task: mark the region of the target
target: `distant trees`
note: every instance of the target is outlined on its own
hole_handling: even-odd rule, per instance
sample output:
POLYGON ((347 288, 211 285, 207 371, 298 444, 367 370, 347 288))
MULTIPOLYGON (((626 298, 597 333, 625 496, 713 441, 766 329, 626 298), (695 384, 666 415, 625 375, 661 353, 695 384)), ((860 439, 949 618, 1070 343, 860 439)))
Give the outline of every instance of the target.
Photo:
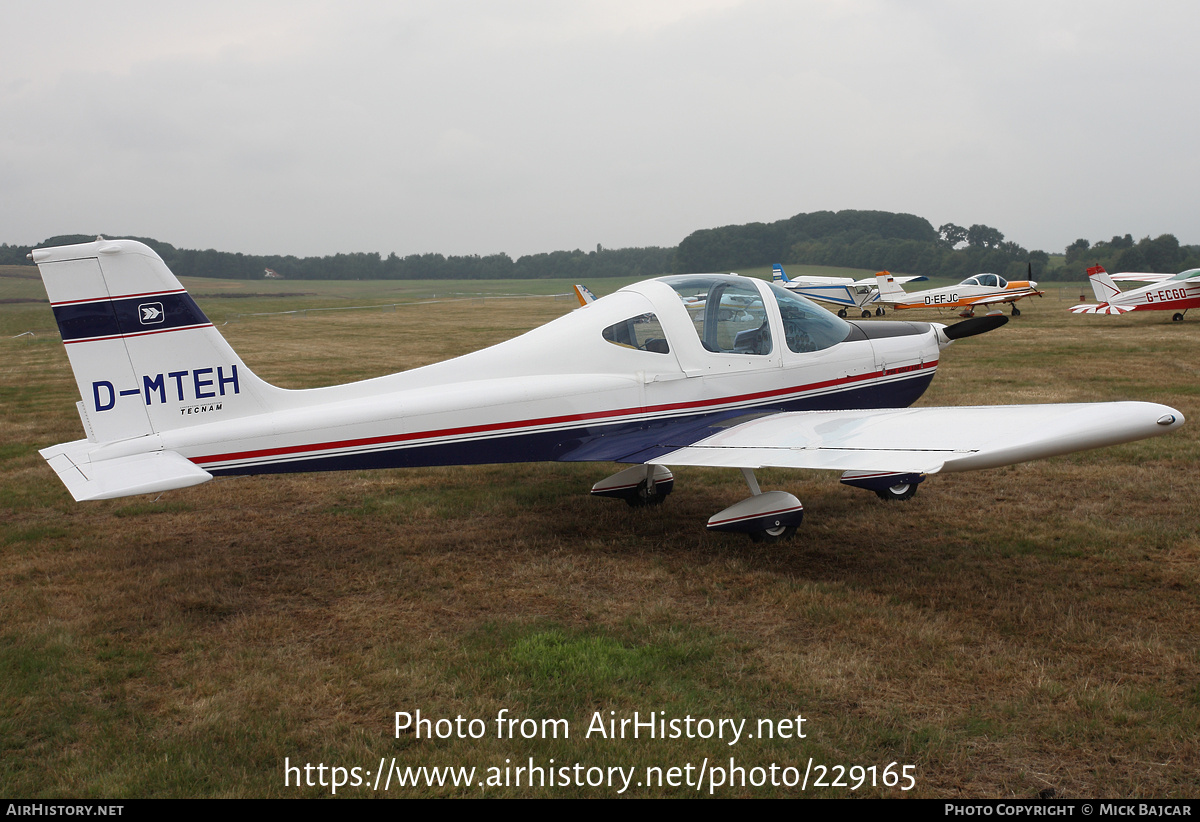
POLYGON ((950 249, 954 249, 967 241, 968 233, 967 229, 952 223, 947 223, 938 228, 939 239, 939 243, 943 248, 950 249))
MULTIPOLYGON (((822 211, 803 214, 772 223, 754 223, 699 230, 687 236, 675 251, 675 270, 679 272, 717 271, 743 267, 765 265, 785 260, 805 262, 794 257, 794 248, 801 246, 816 254, 813 244, 834 244, 847 247, 862 243, 881 243, 898 246, 910 241, 919 245, 935 243, 939 236, 928 221, 915 215, 876 211, 845 210, 838 212, 822 211)), ((856 257, 870 256, 872 252, 859 248, 856 257)), ((829 261, 830 265, 848 265, 829 261)))
POLYGON ((1097 241, 1094 245, 1084 238, 1076 240, 1066 248, 1065 264, 1059 272, 1060 280, 1086 280, 1086 268, 1095 265, 1101 265, 1111 273, 1127 272, 1175 273, 1192 268, 1200 268, 1200 246, 1183 246, 1173 234, 1164 234, 1152 239, 1148 236, 1135 243, 1131 235, 1127 234, 1123 236, 1114 236, 1110 241, 1097 241))
POLYGON ((969 246, 981 248, 999 248, 1003 242, 1004 236, 999 230, 982 224, 974 224, 967 231, 967 242, 969 246))
MULTIPOLYGON (((527 279, 568 278, 580 281, 610 277, 648 278, 671 272, 727 271, 784 262, 891 271, 960 279, 982 272, 993 272, 1011 279, 1022 279, 1031 265, 1035 279, 1084 280, 1088 266, 1099 264, 1111 271, 1175 272, 1200 266, 1200 246, 1183 246, 1171 233, 1134 242, 1130 233, 1093 244, 1081 237, 1065 248, 1065 265, 1049 270, 1050 256, 1043 251, 1027 251, 995 228, 980 223, 965 227, 949 222, 935 229, 928 221, 915 215, 877 211, 805 212, 781 221, 727 226, 691 232, 676 248, 662 247, 608 249, 597 243, 594 251, 564 250, 527 255, 514 259, 507 254, 447 256, 436 253, 399 255, 360 252, 317 257, 258 255, 180 248, 151 238, 137 238, 158 252, 177 275, 257 280, 267 267, 290 279, 527 279)), ((29 246, 0 245, 0 264, 28 264, 29 246)), ((38 245, 51 246, 90 242, 94 235, 59 235, 38 245)))
MULTIPOLYGON (((393 253, 384 258, 378 253, 353 253, 301 258, 296 256, 250 255, 213 250, 180 249, 153 239, 129 237, 144 242, 156 251, 176 275, 236 279, 259 279, 268 267, 287 279, 487 279, 562 278, 593 279, 609 277, 652 277, 671 272, 675 249, 661 247, 606 249, 598 243, 595 251, 559 251, 524 256, 515 261, 507 254, 448 256, 436 253, 416 254, 400 257, 393 253)), ((29 264, 27 257, 32 247, 2 245, 0 249, 0 264, 29 264)), ((47 239, 38 248, 87 242, 97 239, 91 235, 64 235, 47 239)))
POLYGON ((786 261, 809 264, 898 271, 959 278, 986 271, 1011 277, 1025 273, 1029 253, 1015 243, 1005 241, 1001 231, 979 223, 967 229, 949 222, 935 230, 928 221, 913 215, 874 211, 822 212, 798 215, 772 224, 757 223, 697 231, 685 238, 675 256, 675 271, 715 271, 786 261))

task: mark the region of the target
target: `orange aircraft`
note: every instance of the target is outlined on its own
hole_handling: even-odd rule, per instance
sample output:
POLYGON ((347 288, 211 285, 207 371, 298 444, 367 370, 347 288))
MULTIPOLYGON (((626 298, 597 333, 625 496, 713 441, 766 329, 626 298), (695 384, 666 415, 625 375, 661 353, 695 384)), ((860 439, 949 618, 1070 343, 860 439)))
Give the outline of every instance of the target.
POLYGON ((995 274, 987 273, 972 276, 956 285, 909 293, 904 291, 889 272, 883 271, 876 274, 879 290, 878 302, 890 306, 897 310, 912 308, 960 308, 962 317, 974 316, 974 307, 1008 303, 1012 304, 1012 316, 1020 316, 1020 311, 1015 304, 1020 299, 1034 295, 1042 296, 1043 292, 1037 290, 1035 281, 1009 281, 995 274))

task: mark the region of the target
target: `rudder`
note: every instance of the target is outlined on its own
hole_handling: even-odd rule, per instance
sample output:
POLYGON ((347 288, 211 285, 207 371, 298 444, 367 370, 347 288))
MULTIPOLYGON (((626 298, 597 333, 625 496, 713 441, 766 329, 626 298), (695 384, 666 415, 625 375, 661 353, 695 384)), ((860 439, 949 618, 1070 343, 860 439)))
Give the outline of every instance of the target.
POLYGON ((83 400, 78 405, 88 439, 96 443, 127 439, 210 421, 217 410, 226 419, 268 411, 274 397, 284 392, 255 377, 231 348, 157 254, 144 244, 132 240, 99 240, 91 243, 34 250, 32 255, 39 268, 83 400))

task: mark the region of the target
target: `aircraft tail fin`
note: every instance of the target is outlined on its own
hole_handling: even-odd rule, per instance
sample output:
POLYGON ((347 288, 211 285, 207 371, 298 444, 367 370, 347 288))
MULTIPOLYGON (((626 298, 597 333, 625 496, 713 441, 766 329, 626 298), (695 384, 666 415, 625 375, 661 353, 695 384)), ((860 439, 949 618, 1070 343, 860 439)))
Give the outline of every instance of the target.
POLYGON ((895 282, 895 279, 891 273, 886 271, 882 271, 876 273, 876 280, 879 291, 878 297, 883 300, 898 299, 902 300, 906 297, 906 293, 900 285, 895 282))
POLYGON ((31 255, 39 268, 82 397, 78 407, 88 441, 104 443, 150 435, 221 419, 231 419, 271 410, 286 392, 262 381, 249 370, 154 251, 137 241, 100 239, 90 243, 35 250, 31 255))
POLYGON ((1087 269, 1087 274, 1096 298, 1099 303, 1108 303, 1115 296, 1122 292, 1102 266, 1097 265, 1087 269))
POLYGON ((581 284, 575 284, 573 288, 575 295, 581 306, 585 306, 595 301, 596 297, 587 287, 581 284))
POLYGON ((773 272, 772 280, 775 282, 780 282, 787 283, 791 281, 786 274, 781 264, 773 264, 772 272, 773 272))

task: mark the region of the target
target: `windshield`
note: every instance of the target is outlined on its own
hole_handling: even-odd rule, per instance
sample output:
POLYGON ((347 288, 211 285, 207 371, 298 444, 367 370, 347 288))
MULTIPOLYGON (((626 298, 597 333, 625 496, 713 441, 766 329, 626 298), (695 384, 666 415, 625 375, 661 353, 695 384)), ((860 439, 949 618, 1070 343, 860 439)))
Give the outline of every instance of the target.
POLYGON ((812 352, 831 347, 845 340, 851 332, 850 325, 832 313, 818 306, 805 298, 772 283, 770 288, 779 306, 783 324, 786 344, 790 350, 796 353, 812 352))
POLYGON ((661 279, 674 289, 686 308, 704 349, 717 353, 768 355, 773 349, 768 319, 763 300, 753 282, 736 276, 716 275, 683 275, 661 279))

